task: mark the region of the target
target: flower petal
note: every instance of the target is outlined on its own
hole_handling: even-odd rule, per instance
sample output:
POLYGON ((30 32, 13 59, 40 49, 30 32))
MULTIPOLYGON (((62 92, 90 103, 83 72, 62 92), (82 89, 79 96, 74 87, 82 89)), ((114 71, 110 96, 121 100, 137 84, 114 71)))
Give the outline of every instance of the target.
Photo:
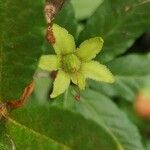
POLYGON ((53 44, 53 46, 55 50, 56 54, 66 55, 67 54, 72 53, 75 49, 75 41, 72 35, 68 33, 68 31, 64 28, 63 28, 56 24, 54 24, 52 28, 54 34, 55 40, 55 44, 53 44))
POLYGON ((41 56, 38 66, 40 68, 47 71, 53 71, 58 70, 58 69, 60 66, 60 58, 56 55, 44 55, 42 56, 41 56))
POLYGON ((109 83, 113 83, 114 81, 114 77, 107 67, 106 66, 99 63, 95 61, 89 61, 91 62, 83 63, 81 68, 82 72, 85 76, 85 77, 90 78, 94 80, 107 82, 109 83))
POLYGON ((56 78, 54 82, 54 85, 52 94, 49 96, 52 98, 56 97, 61 94, 65 92, 66 89, 68 89, 70 82, 70 75, 65 72, 61 70, 59 70, 56 78))
POLYGON ((78 88, 82 89, 80 90, 85 89, 85 83, 86 85, 85 80, 85 78, 83 74, 79 72, 75 73, 74 72, 71 76, 71 78, 72 82, 78 86, 80 87, 78 88))
POLYGON ((103 46, 104 41, 103 40, 101 37, 94 37, 96 38, 92 38, 83 42, 84 43, 81 43, 80 47, 77 49, 76 54, 82 61, 87 61, 92 59, 96 57, 96 56, 101 50, 103 46))

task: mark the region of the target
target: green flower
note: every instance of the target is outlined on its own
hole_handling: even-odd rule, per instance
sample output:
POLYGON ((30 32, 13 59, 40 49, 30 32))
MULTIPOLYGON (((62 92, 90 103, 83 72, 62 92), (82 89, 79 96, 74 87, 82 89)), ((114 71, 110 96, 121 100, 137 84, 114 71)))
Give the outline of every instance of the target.
POLYGON ((69 86, 71 81, 78 86, 81 90, 86 88, 85 87, 86 81, 85 83, 86 78, 90 78, 94 80, 107 82, 109 83, 113 83, 114 81, 114 77, 106 66, 92 60, 101 50, 104 42, 102 38, 100 37, 91 38, 91 39, 85 41, 76 49, 74 37, 68 33, 68 31, 61 27, 55 24, 52 27, 55 38, 55 44, 53 44, 53 47, 55 51, 56 55, 44 55, 40 58, 39 67, 44 70, 50 71, 54 71, 58 70, 58 72, 56 78, 54 82, 53 91, 51 95, 49 96, 52 98, 56 97, 61 94, 64 93, 69 86))

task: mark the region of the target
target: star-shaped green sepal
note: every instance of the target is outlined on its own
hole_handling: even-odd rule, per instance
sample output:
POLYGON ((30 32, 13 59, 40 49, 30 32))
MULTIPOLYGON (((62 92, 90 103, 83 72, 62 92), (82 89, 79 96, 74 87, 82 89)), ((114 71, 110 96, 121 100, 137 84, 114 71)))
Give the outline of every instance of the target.
POLYGON ((39 63, 39 67, 44 70, 50 71, 54 71, 58 70, 58 72, 55 80, 54 83, 53 91, 49 97, 54 98, 63 93, 67 90, 69 86, 71 81, 78 86, 81 90, 85 89, 86 81, 85 83, 86 78, 90 78, 94 80, 107 82, 108 83, 112 83, 114 82, 114 78, 112 74, 106 66, 99 63, 99 62, 91 60, 101 51, 104 42, 101 37, 97 37, 84 41, 76 50, 75 41, 73 37, 73 36, 69 34, 67 30, 63 28, 56 24, 54 24, 52 28, 55 38, 55 44, 53 44, 53 47, 55 51, 56 55, 45 55, 41 56, 39 63))

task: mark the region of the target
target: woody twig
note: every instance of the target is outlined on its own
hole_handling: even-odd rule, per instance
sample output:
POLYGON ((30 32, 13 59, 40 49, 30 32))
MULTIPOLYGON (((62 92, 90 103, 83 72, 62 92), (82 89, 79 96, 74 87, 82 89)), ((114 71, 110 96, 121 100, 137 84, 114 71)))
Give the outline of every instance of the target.
POLYGON ((46 0, 44 9, 45 15, 46 20, 49 25, 51 24, 54 19, 55 16, 59 11, 67 0, 46 0))
MULTIPOLYGON (((50 44, 54 44, 55 43, 55 39, 52 28, 53 22, 55 16, 59 11, 67 0, 46 0, 44 10, 46 20, 48 25, 46 35, 47 42, 50 44)), ((57 72, 52 72, 51 75, 52 79, 55 79, 57 72)))
POLYGON ((46 0, 45 6, 44 8, 45 16, 48 26, 46 36, 46 38, 49 44, 54 44, 55 42, 55 38, 52 30, 52 26, 55 15, 57 14, 67 0, 46 0))
POLYGON ((21 96, 18 100, 14 100, 3 103, 0 103, 0 120, 3 116, 5 119, 8 114, 8 110, 16 109, 23 106, 27 101, 29 97, 32 93, 34 89, 34 81, 32 81, 24 90, 23 94, 21 96))
POLYGON ((19 100, 11 101, 6 103, 7 108, 11 109, 15 109, 23 106, 27 101, 30 96, 33 92, 35 85, 33 80, 24 90, 24 91, 19 100))

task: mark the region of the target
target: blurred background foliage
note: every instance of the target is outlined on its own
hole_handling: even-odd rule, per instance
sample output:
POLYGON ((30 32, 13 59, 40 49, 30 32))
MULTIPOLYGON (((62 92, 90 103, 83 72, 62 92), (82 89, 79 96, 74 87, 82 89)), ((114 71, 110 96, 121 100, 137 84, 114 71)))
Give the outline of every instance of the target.
POLYGON ((75 13, 75 17, 79 20, 84 20, 90 17, 98 7, 103 1, 104 0, 92 0, 94 1, 88 0, 80 0, 82 1, 76 0, 72 0, 71 2, 74 8, 75 13))
POLYGON ((31 0, 15 0, 11 1, 7 0, 0 0, 0 18, 2 23, 0 25, 1 32, 0 36, 1 50, 1 57, 0 62, 2 67, 0 85, 1 91, 0 100, 3 102, 14 99, 19 98, 25 86, 31 81, 34 73, 34 80, 36 84, 34 92, 24 107, 10 112, 8 119, 0 119, 0 150, 13 149, 11 148, 35 150, 60 149, 83 149, 124 150, 150 150, 150 114, 145 106, 150 107, 150 34, 149 30, 150 26, 150 2, 145 0, 116 0, 112 1, 108 0, 71 0, 59 13, 56 17, 55 22, 65 28, 75 37, 78 46, 85 39, 97 36, 102 36, 105 42, 103 52, 95 58, 102 63, 107 65, 115 76, 116 82, 112 85, 89 80, 85 91, 80 91, 80 101, 75 100, 79 93, 77 88, 72 84, 65 94, 60 96, 53 100, 49 99, 49 95, 52 89, 52 80, 49 73, 38 69, 37 66, 39 58, 42 54, 54 53, 53 48, 45 41, 45 31, 46 25, 43 13, 44 0, 39 0, 35 1, 31 0), (136 104, 140 101, 140 105, 136 104))

